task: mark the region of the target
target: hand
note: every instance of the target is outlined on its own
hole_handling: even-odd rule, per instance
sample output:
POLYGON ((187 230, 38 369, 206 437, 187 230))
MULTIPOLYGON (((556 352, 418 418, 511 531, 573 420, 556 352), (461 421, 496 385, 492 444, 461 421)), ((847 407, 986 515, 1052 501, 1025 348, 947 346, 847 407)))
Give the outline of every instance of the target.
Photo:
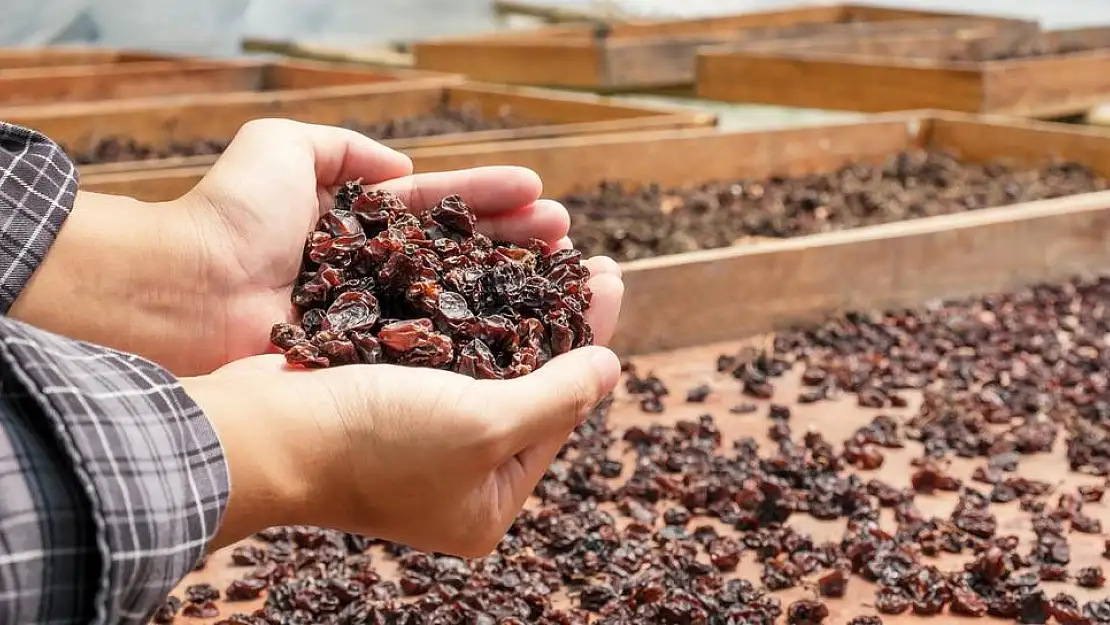
MULTIPOLYGON (((215 546, 222 546, 271 525, 306 524, 338 528, 404 543, 422 550, 473 556, 485 555, 497 544, 570 433, 592 407, 614 388, 620 376, 620 363, 608 349, 587 346, 559 356, 531 374, 509 381, 475 380, 449 372, 384 365, 354 365, 310 371, 287 368, 281 356, 266 355, 235 362, 211 375, 183 380, 183 384, 216 426, 229 463, 233 489, 215 546)), ((589 317, 601 343, 610 339, 622 290, 615 263, 600 263, 590 284, 595 294, 589 317)))
POLYGON ((397 193, 414 210, 424 210, 446 195, 457 192, 479 215, 479 228, 489 235, 515 241, 535 238, 566 247, 569 216, 559 203, 538 199, 542 185, 533 171, 510 166, 414 175, 409 158, 353 131, 271 118, 245 124, 221 157, 195 189, 176 201, 151 204, 120 197, 83 193, 46 259, 10 313, 44 329, 146 356, 180 375, 204 374, 232 361, 270 351, 269 330, 275 322, 292 320, 291 287, 298 273, 304 239, 339 184, 355 177, 397 193))

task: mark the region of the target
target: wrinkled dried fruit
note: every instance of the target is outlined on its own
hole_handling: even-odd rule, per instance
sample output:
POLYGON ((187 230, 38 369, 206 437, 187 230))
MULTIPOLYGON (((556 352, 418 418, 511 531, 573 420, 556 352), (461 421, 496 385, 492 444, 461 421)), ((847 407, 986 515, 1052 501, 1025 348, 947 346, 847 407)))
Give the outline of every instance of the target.
POLYGON ((492 241, 475 230, 476 216, 457 194, 446 197, 419 217, 412 215, 397 197, 382 191, 363 192, 358 182, 350 182, 336 193, 335 208, 323 215, 306 241, 302 272, 293 289, 292 302, 303 312, 300 325, 278 323, 271 332, 271 342, 285 353, 288 363, 308 368, 381 363, 448 369, 476 378, 503 379, 524 376, 558 355, 594 341, 585 314, 590 304, 589 273, 574 250, 551 251, 546 244, 534 240, 526 247, 492 241))

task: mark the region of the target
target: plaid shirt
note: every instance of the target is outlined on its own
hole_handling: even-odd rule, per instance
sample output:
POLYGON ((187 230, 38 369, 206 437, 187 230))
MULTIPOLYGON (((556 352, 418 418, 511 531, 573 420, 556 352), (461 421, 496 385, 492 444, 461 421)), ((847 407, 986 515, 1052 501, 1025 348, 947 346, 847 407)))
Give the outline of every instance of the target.
MULTIPOLYGON (((178 581, 190 570, 216 531, 229 491, 227 468, 217 436, 201 411, 166 370, 141 358, 45 332, 2 315, 6 313, 48 251, 72 207, 78 184, 74 166, 54 142, 37 133, 0 122, 0 624, 144 623, 178 581)), ((79 311, 79 301, 67 304, 79 311)))

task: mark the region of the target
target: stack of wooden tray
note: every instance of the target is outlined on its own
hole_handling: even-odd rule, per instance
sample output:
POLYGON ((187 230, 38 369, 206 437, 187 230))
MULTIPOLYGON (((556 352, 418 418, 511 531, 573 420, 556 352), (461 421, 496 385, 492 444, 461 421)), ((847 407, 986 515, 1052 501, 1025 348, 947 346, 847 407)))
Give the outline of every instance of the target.
POLYGON ((704 46, 745 41, 807 38, 844 23, 890 23, 893 28, 898 22, 953 18, 983 22, 1014 21, 1006 18, 899 9, 859 4, 830 4, 699 19, 650 21, 595 26, 574 24, 521 32, 417 42, 413 47, 416 68, 461 73, 479 80, 504 83, 581 88, 601 91, 676 87, 694 84, 696 51, 704 46))
MULTIPOLYGON (((322 87, 266 92, 231 92, 216 96, 200 95, 92 102, 42 107, 11 107, 0 111, 6 121, 37 129, 57 141, 82 162, 94 163, 97 159, 88 155, 101 151, 106 142, 134 143, 163 155, 208 142, 227 142, 244 122, 260 117, 285 117, 307 122, 361 127, 421 116, 434 116, 445 107, 494 119, 505 113, 521 123, 510 128, 441 134, 385 141, 392 146, 407 149, 426 146, 572 135, 713 126, 717 118, 712 114, 661 107, 627 104, 588 94, 562 94, 536 89, 433 80, 322 87)), ((86 166, 85 175, 101 172, 211 165, 216 155, 154 158, 131 161, 121 158, 86 166)))
POLYGON ((1110 27, 1052 31, 1031 30, 1011 23, 994 31, 966 32, 961 38, 945 33, 888 33, 860 39, 849 36, 817 37, 806 40, 766 42, 701 50, 697 64, 697 94, 702 97, 727 101, 785 106, 877 112, 933 107, 948 110, 1049 118, 1080 114, 1110 99, 1110 27))

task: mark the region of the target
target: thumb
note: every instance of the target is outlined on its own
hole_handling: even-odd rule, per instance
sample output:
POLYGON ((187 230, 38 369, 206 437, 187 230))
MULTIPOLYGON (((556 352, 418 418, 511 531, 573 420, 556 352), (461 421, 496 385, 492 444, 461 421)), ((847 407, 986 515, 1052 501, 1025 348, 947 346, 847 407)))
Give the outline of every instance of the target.
POLYGON ((230 194, 267 203, 274 198, 276 188, 281 189, 279 199, 287 202, 291 187, 297 187, 294 196, 311 193, 315 197, 319 188, 330 188, 352 179, 361 178, 367 183, 375 183, 411 174, 413 165, 407 156, 356 132, 342 128, 304 123, 286 119, 263 118, 249 121, 242 126, 230 143, 194 190, 201 195, 215 195, 218 201, 230 194))
POLYGON ((577 349, 557 357, 535 371, 522 377, 500 383, 499 403, 505 406, 505 412, 518 416, 513 437, 516 449, 523 449, 553 437, 563 438, 585 419, 590 410, 616 387, 621 373, 620 362, 613 352, 603 347, 591 346, 577 349))

